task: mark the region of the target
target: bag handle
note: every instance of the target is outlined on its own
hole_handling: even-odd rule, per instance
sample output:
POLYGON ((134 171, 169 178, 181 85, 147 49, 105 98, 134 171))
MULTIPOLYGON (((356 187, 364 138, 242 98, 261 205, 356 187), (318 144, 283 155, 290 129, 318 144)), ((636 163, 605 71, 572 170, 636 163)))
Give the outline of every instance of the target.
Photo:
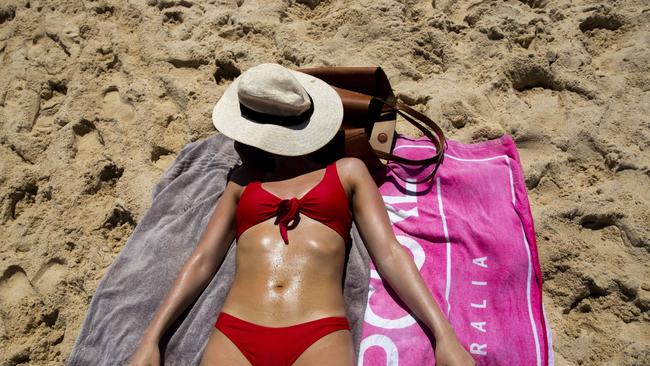
POLYGON ((424 159, 410 159, 387 153, 377 150, 374 151, 380 159, 390 160, 409 165, 424 165, 435 164, 434 169, 425 178, 418 180, 409 180, 402 177, 393 169, 388 164, 387 167, 393 171, 397 177, 403 181, 411 183, 421 183, 429 180, 434 176, 444 159, 444 152, 447 146, 447 142, 443 132, 440 127, 427 116, 401 102, 393 103, 389 102, 377 97, 373 97, 403 117, 410 123, 421 131, 428 139, 434 143, 436 150, 435 155, 424 159))
MULTIPOLYGON (((372 129, 377 122, 384 119, 394 121, 396 114, 399 114, 421 131, 428 138, 433 142, 436 148, 436 154, 428 158, 417 160, 405 158, 369 147, 363 150, 365 155, 369 159, 368 153, 374 151, 376 156, 372 158, 379 163, 379 159, 390 160, 409 165, 421 165, 436 164, 434 170, 422 180, 411 181, 403 178, 393 169, 391 169, 397 177, 406 182, 420 183, 432 179, 444 158, 444 151, 447 145, 443 131, 428 117, 403 103, 397 102, 388 78, 382 68, 377 66, 369 67, 327 67, 305 68, 296 70, 312 75, 324 81, 334 88, 342 99, 345 108, 344 119, 342 128, 346 130, 350 129, 365 128, 368 135, 372 135, 372 129), (434 134, 429 129, 433 130, 434 134)), ((356 134, 351 134, 351 140, 359 137, 358 130, 356 134)))

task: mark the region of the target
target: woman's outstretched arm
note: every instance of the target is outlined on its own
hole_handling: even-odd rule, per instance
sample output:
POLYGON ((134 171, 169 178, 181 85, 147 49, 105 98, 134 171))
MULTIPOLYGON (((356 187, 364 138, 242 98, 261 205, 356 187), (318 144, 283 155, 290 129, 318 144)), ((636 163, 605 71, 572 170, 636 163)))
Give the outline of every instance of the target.
POLYGON ((342 166, 341 172, 345 175, 343 180, 349 183, 352 194, 352 210, 362 238, 375 265, 381 277, 387 280, 391 287, 414 314, 428 326, 436 339, 436 360, 438 365, 475 365, 474 360, 458 341, 454 331, 427 287, 411 257, 397 240, 395 236, 382 198, 375 183, 363 162, 355 158, 346 158, 341 160, 342 166))
POLYGON ((196 298, 205 288, 220 266, 235 236, 234 220, 237 203, 237 195, 238 187, 233 182, 229 181, 196 247, 182 267, 174 283, 146 329, 137 350, 131 358, 130 365, 159 365, 159 352, 158 343, 166 330, 176 319, 196 298))

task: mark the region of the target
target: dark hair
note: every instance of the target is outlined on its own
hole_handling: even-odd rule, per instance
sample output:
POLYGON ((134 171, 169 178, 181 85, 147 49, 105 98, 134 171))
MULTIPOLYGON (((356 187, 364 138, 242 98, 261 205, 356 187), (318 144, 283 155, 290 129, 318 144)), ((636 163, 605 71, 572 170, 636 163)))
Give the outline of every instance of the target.
MULTIPOLYGON (((256 147, 235 141, 234 146, 241 159, 243 164, 258 168, 265 170, 271 170, 274 166, 273 154, 260 149, 256 147)), ((340 139, 338 135, 320 149, 308 154, 314 161, 326 164, 335 161, 343 156, 340 139)))
POLYGON ((239 155, 243 165, 245 165, 258 167, 271 166, 275 163, 271 154, 265 151, 250 145, 248 145, 235 141, 233 146, 239 155))

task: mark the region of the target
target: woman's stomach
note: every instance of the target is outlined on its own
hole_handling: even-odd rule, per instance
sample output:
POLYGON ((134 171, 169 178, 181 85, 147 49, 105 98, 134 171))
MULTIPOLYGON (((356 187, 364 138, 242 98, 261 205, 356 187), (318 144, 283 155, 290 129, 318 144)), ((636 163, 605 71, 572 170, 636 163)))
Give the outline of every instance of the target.
POLYGON ((260 325, 273 326, 286 326, 329 316, 346 316, 342 291, 342 281, 346 251, 343 239, 334 231, 315 221, 309 222, 310 218, 304 218, 295 230, 289 230, 289 243, 285 244, 278 232, 278 227, 270 222, 264 222, 251 228, 241 235, 236 245, 236 267, 234 279, 222 310, 230 314, 260 325))

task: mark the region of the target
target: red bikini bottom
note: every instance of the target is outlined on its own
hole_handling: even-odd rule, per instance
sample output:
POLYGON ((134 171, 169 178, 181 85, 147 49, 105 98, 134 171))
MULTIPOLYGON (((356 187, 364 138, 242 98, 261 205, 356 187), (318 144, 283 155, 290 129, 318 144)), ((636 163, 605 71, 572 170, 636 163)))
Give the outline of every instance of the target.
POLYGON ((214 326, 229 338, 249 361, 255 366, 290 366, 312 344, 324 336, 337 330, 350 329, 347 317, 328 317, 284 327, 268 327, 248 322, 221 311, 214 326))

